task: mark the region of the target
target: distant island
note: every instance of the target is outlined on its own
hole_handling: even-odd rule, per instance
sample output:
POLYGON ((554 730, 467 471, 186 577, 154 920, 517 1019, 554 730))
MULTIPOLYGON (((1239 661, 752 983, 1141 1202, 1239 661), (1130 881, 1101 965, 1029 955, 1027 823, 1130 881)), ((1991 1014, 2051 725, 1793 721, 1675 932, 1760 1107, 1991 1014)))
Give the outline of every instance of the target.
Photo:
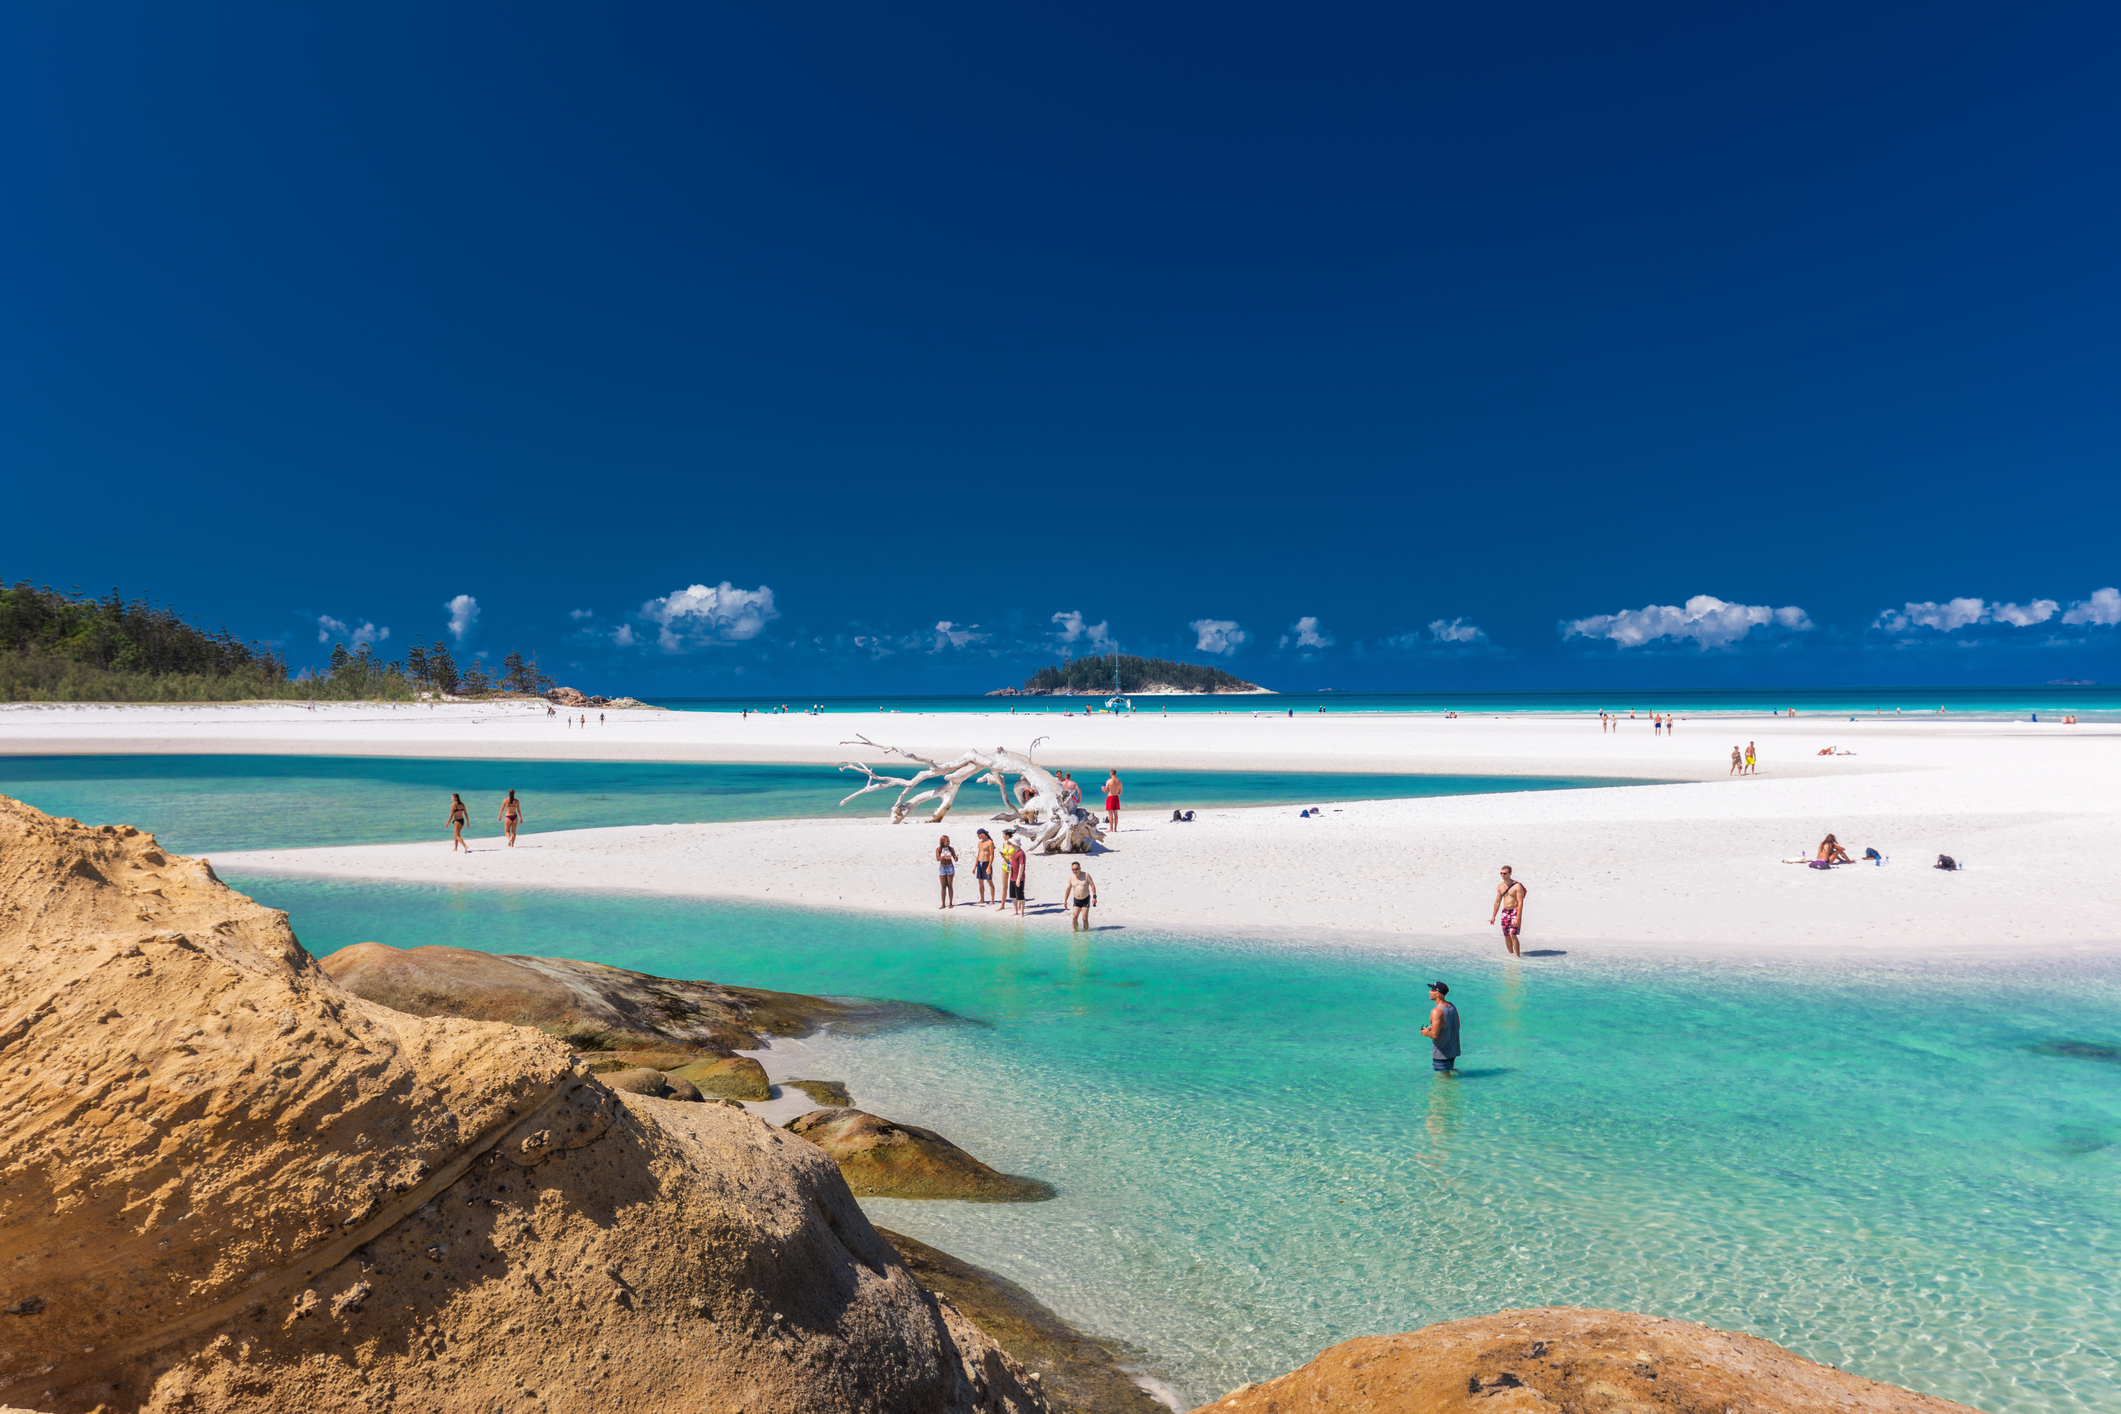
POLYGON ((1120 694, 1269 694, 1273 692, 1215 667, 1128 655, 1107 655, 1077 659, 1039 669, 1019 688, 1003 688, 987 693, 991 696, 1040 695, 1097 696, 1113 692, 1116 665, 1120 694))

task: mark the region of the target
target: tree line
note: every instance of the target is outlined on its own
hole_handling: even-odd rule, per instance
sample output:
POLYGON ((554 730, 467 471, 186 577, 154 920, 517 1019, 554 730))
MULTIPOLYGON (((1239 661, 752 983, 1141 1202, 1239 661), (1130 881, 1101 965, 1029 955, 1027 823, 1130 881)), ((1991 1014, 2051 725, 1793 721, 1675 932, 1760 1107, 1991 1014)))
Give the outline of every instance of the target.
POLYGON ((492 675, 475 659, 461 667, 440 638, 430 648, 414 643, 401 660, 384 661, 368 642, 334 645, 328 670, 291 675, 285 657, 267 645, 239 640, 224 627, 212 633, 193 625, 172 607, 140 598, 127 601, 116 588, 100 599, 23 582, 0 586, 0 699, 15 701, 226 701, 254 699, 410 700, 423 690, 474 697, 500 691, 536 693, 554 686, 534 660, 512 650, 492 675))
POLYGON ((1250 689, 1253 685, 1221 669, 1202 665, 1128 655, 1107 655, 1077 659, 1040 669, 1025 682, 1022 692, 1079 695, 1095 695, 1112 692, 1117 667, 1120 693, 1136 693, 1157 685, 1192 692, 1250 689))

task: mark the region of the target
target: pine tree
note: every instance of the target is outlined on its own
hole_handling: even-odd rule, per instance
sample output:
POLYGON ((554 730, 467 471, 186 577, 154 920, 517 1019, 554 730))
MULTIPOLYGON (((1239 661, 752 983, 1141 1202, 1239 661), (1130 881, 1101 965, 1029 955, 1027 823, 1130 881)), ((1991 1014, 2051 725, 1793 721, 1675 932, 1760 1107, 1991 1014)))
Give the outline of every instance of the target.
POLYGON ((459 681, 458 669, 444 642, 438 639, 428 652, 426 661, 431 680, 442 693, 454 693, 459 681))
POLYGON ((350 655, 342 643, 335 644, 331 656, 331 672, 335 674, 344 668, 349 660, 350 655))
POLYGON ((429 672, 426 649, 415 641, 406 652, 406 667, 410 675, 415 681, 423 683, 429 681, 429 672))

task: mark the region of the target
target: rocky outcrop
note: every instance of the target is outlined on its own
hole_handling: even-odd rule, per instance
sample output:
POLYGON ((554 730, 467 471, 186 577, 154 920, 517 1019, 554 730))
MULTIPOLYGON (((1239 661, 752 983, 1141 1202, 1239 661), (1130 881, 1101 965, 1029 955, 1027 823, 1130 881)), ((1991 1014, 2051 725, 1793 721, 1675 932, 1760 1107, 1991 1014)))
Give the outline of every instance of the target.
POLYGON ((796 1090, 806 1096, 819 1106, 826 1108, 853 1108, 852 1096, 845 1082, 828 1080, 793 1079, 781 1082, 784 1088, 796 1090))
POLYGON ((948 1299, 1032 1373, 1058 1414, 1168 1414, 1168 1410, 1128 1376, 1119 1349, 1075 1329, 1023 1288, 997 1274, 892 1231, 879 1229, 924 1287, 948 1299))
POLYGON ((1429 1414, 1616 1414, 1626 1411, 1729 1411, 1733 1414, 1973 1414, 1966 1406, 1865 1379, 1807 1360, 1763 1339, 1641 1314, 1567 1307, 1518 1310, 1435 1325, 1409 1334, 1362 1338, 1331 1347, 1305 1367, 1267 1382, 1234 1391, 1195 1414, 1323 1414, 1354 1409, 1429 1414))
POLYGON ((999 1173, 936 1132, 916 1126, 898 1124, 853 1108, 828 1108, 809 1112, 788 1123, 787 1130, 813 1143, 833 1158, 851 1189, 859 1195, 913 1199, 957 1199, 994 1202, 1043 1201, 1056 1195, 1052 1187, 1038 1180, 999 1173))
POLYGON ((0 797, 0 1309, 0 1401, 45 1410, 550 1410, 715 1409, 1031 1411, 1046 1405, 1021 1368, 952 1306, 924 1292, 862 1214, 829 1158, 736 1108, 613 1092, 555 1039, 515 1025, 395 1012, 344 989, 299 945, 285 917, 224 888, 204 863, 170 855, 129 827, 85 828, 0 797))
POLYGON ((764 1101, 770 1098, 771 1088, 763 1067, 752 1057, 735 1056, 704 1059, 670 1069, 669 1074, 697 1087, 701 1094, 739 1100, 764 1101))

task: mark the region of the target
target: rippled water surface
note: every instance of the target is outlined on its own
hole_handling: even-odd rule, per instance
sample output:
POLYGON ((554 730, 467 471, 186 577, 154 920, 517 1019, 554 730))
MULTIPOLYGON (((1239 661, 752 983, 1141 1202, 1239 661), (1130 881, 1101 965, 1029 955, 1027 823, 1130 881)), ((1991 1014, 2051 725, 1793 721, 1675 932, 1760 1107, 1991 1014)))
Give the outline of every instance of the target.
POLYGON ((593 958, 646 971, 797 990, 928 1001, 986 1024, 794 1043, 801 1073, 850 1082, 858 1105, 940 1129, 998 1167, 1057 1183, 1056 1202, 1007 1206, 869 1201, 878 1220, 1019 1279, 1070 1319, 1133 1344, 1144 1367, 1196 1402, 1303 1362, 1329 1342, 1515 1305, 1569 1303, 1636 1309, 1754 1332, 1841 1367, 2008 1414, 2121 1407, 2121 975, 2043 962, 1969 969, 1728 963, 1581 951, 1511 962, 1459 948, 1327 951, 1109 930, 1073 940, 1056 919, 884 919, 670 899, 269 880, 238 885, 283 908, 318 953, 368 938, 593 958), (1448 979, 1466 1020, 1462 1079, 1434 1080, 1417 1028, 1431 976, 1448 979))

